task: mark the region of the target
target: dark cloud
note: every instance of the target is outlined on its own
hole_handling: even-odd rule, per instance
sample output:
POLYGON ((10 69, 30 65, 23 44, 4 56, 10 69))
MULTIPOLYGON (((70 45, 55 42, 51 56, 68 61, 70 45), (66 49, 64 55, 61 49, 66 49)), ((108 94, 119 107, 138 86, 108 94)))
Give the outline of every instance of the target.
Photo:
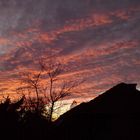
MULTIPOLYGON (((0 72, 5 78, 5 74, 9 78, 10 76, 15 79, 18 69, 22 70, 22 69, 31 67, 35 69, 34 61, 41 56, 46 56, 49 51, 47 50, 50 48, 58 52, 59 56, 69 68, 69 72, 64 75, 66 77, 80 75, 89 79, 85 86, 84 93, 81 95, 92 96, 93 90, 94 88, 94 93, 100 92, 117 83, 122 81, 127 82, 136 82, 140 84, 138 77, 140 73, 140 30, 140 0, 23 0, 0 0, 0 22, 1 20, 0 29, 0 72)), ((1 85, 3 85, 1 81, 1 85)))

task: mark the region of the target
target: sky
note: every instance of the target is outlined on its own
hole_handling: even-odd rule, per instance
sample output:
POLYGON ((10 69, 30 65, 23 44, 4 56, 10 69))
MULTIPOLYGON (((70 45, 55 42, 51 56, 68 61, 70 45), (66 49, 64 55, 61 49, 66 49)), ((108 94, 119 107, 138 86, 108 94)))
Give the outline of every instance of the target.
POLYGON ((82 101, 86 99, 93 98, 120 82, 133 83, 137 83, 139 89, 140 85, 140 0, 23 0, 25 1, 17 0, 0 0, 0 76, 0 88, 1 94, 6 93, 17 96, 14 92, 16 88, 20 86, 18 78, 19 73, 25 70, 32 69, 37 70, 36 63, 39 57, 46 57, 48 54, 50 49, 57 53, 62 62, 68 67, 68 71, 63 74, 63 78, 69 79, 70 78, 78 79, 80 77, 87 79, 80 88, 81 92, 72 93, 71 98, 82 101))

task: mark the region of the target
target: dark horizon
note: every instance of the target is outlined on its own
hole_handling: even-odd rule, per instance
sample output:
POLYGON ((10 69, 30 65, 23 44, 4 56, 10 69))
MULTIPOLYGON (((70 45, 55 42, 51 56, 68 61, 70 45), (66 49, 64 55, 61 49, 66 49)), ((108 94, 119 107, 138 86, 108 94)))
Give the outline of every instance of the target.
POLYGON ((80 105, 74 106, 68 111, 62 115, 55 121, 49 118, 50 115, 48 111, 45 116, 45 110, 41 108, 44 103, 42 101, 34 102, 37 106, 38 102, 41 106, 40 107, 36 106, 32 106, 33 100, 27 100, 27 98, 23 97, 15 102, 11 102, 8 96, 4 101, 0 103, 0 123, 1 137, 7 140, 11 139, 18 140, 46 140, 46 139, 50 140, 54 140, 58 139, 65 140, 99 140, 105 139, 112 140, 125 140, 123 139, 131 140, 135 140, 139 138, 140 120, 140 108, 139 110, 140 102, 140 92, 136 88, 136 84, 131 84, 121 83, 116 85, 99 96, 92 100, 86 103, 81 103, 80 105))

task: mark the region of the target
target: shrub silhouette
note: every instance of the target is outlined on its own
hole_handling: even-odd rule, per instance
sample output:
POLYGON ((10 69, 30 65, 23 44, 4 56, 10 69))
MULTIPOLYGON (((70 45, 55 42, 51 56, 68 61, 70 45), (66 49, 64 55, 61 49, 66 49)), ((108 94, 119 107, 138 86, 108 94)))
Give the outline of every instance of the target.
POLYGON ((23 98, 22 98, 18 101, 14 103, 13 104, 8 96, 0 105, 0 130, 2 135, 0 136, 6 139, 10 138, 8 137, 15 139, 19 139, 20 135, 20 129, 19 131, 20 126, 20 122, 19 124, 20 118, 20 111, 18 111, 18 110, 22 104, 23 102, 23 98))
POLYGON ((47 137, 48 126, 50 125, 45 117, 39 113, 35 111, 33 111, 29 109, 27 110, 24 105, 25 102, 25 98, 23 97, 19 100, 15 102, 11 102, 10 98, 8 96, 0 105, 0 125, 1 137, 5 139, 5 140, 10 139, 18 140, 39 139, 37 140, 43 139, 46 137, 47 137))

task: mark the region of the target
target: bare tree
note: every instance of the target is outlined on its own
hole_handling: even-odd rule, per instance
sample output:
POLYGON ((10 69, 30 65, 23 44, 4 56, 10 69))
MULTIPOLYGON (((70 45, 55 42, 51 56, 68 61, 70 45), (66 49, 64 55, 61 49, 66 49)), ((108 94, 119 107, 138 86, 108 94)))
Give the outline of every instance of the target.
POLYGON ((53 113, 55 109, 55 103, 60 100, 61 100, 72 93, 76 87, 80 85, 83 81, 83 80, 77 81, 79 80, 63 80, 61 76, 65 71, 65 69, 60 62, 55 59, 55 63, 53 58, 49 59, 40 59, 39 64, 40 67, 37 73, 26 72, 22 73, 21 79, 24 84, 24 87, 21 88, 23 94, 23 89, 27 91, 26 92, 28 95, 28 102, 29 102, 27 106, 30 106, 30 108, 34 108, 35 110, 35 111, 39 112, 43 109, 47 106, 46 108, 48 108, 49 109, 45 110, 45 114, 47 111, 47 116, 49 121, 51 121, 53 117, 53 113), (33 93, 32 97, 31 94, 31 93, 33 93))
POLYGON ((35 106, 35 110, 38 111, 39 111, 40 99, 39 93, 40 87, 41 86, 40 83, 41 77, 40 79, 41 73, 41 71, 37 73, 26 72, 22 73, 22 82, 26 84, 25 86, 17 90, 23 91, 22 92, 23 95, 25 90, 26 89, 29 98, 27 98, 31 101, 29 103, 33 105, 34 101, 36 105, 35 106), (32 99, 30 95, 32 91, 33 91, 36 97, 33 98, 32 99))

